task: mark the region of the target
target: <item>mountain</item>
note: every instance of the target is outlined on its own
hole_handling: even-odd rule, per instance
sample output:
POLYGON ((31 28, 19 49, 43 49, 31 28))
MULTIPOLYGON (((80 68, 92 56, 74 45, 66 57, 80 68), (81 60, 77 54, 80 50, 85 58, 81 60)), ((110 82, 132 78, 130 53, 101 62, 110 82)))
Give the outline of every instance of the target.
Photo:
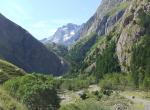
POLYGON ((119 20, 120 20, 124 13, 126 8, 128 7, 128 2, 125 0, 102 0, 102 1, 100 5, 94 15, 83 25, 75 36, 77 36, 78 39, 77 40, 70 48, 70 55, 74 57, 73 59, 78 62, 79 62, 84 59, 84 58, 86 54, 92 46, 96 43, 96 38, 97 40, 98 36, 102 36, 108 34, 114 27, 119 20))
POLYGON ((57 30, 54 34, 54 35, 48 38, 46 38, 40 41, 45 44, 53 42, 54 43, 62 45, 68 46, 75 42, 76 40, 75 32, 76 34, 80 28, 80 26, 75 24, 69 23, 68 24, 57 29, 57 30))
POLYGON ((0 15, 0 58, 3 59, 4 59, 14 64, 28 72, 33 72, 49 74, 58 75, 63 74, 67 69, 67 64, 61 59, 52 52, 46 49, 44 45, 37 40, 28 32, 24 29, 18 25, 14 23, 5 17, 1 14, 0 15))
POLYGON ((150 5, 148 0, 142 0, 144 1, 136 0, 102 0, 101 4, 94 15, 84 25, 80 32, 81 32, 79 38, 75 44, 71 47, 69 51, 69 55, 78 65, 78 70, 90 73, 92 72, 100 77, 102 77, 103 74, 117 72, 134 73, 133 76, 140 77, 142 76, 138 76, 139 73, 146 74, 150 72, 149 68, 150 66, 149 59, 150 53, 150 49, 148 45, 150 42, 149 35, 150 37, 149 27, 150 29, 150 5))

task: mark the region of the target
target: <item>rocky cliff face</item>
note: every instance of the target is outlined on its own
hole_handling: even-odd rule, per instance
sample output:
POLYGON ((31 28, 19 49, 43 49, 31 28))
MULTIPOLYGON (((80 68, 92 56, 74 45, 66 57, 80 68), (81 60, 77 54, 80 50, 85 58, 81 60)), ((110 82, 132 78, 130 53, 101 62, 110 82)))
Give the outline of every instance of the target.
MULTIPOLYGON (((141 71, 149 67, 149 63, 146 63, 146 62, 143 58, 148 60, 149 55, 149 49, 146 43, 144 44, 145 39, 149 38, 144 36, 150 36, 149 28, 150 22, 150 1, 148 0, 103 0, 99 8, 98 8, 96 13, 91 18, 84 26, 81 31, 79 39, 76 43, 71 49, 72 52, 72 50, 78 52, 76 53, 81 53, 80 48, 83 49, 87 44, 91 44, 91 42, 89 42, 92 37, 88 38, 87 35, 89 35, 93 32, 97 34, 97 40, 85 51, 84 52, 85 57, 82 64, 85 71, 86 72, 92 72, 94 68, 95 70, 97 67, 97 62, 101 62, 101 64, 109 64, 108 60, 109 61, 112 61, 113 58, 117 60, 116 65, 120 65, 120 68, 122 72, 131 72, 133 67, 141 70, 141 71), (111 52, 112 56, 105 56, 106 52, 107 52, 109 51, 111 52), (144 52, 141 57, 138 55, 142 54, 137 52, 142 52, 142 51, 139 47, 143 48, 143 52, 144 52), (99 58, 100 56, 105 58, 102 63, 99 58), (135 52, 138 54, 136 58, 135 52), (112 51, 109 50, 109 48, 112 48, 112 51), (143 60, 141 60, 137 58, 141 58, 143 60), (135 48, 137 48, 136 52, 135 48)), ((108 66, 112 66, 112 69, 114 65, 106 65, 108 66)), ((147 40, 147 43, 149 43, 149 40, 147 40)))
POLYGON ((122 71, 127 72, 131 66, 131 57, 133 53, 133 46, 139 42, 146 33, 145 34, 145 29, 138 23, 139 21, 139 17, 142 12, 150 13, 150 3, 148 1, 144 0, 133 0, 130 5, 128 9, 126 11, 121 22, 122 26, 121 34, 117 43, 117 47, 116 50, 121 67, 122 71))
POLYGON ((77 33, 78 35, 79 40, 81 37, 81 39, 86 36, 93 32, 95 32, 99 34, 97 35, 102 35, 106 34, 111 31, 111 28, 112 30, 114 24, 121 18, 124 13, 125 10, 127 6, 126 1, 128 0, 102 0, 102 2, 100 6, 98 8, 96 12, 83 26, 80 30, 80 34, 77 33), (121 4, 122 6, 119 5, 121 4))
POLYGON ((25 30, 16 24, 12 22, 0 14, 0 57, 22 68, 28 72, 34 72, 41 73, 58 75, 62 74, 67 70, 66 65, 66 64, 53 53, 47 50, 44 45, 37 40, 29 33, 25 30))

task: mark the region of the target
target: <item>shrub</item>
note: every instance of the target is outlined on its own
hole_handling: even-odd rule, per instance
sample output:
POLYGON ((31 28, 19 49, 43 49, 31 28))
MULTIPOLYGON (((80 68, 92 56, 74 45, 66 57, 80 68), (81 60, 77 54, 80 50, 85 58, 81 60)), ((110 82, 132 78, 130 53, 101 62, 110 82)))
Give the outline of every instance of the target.
POLYGON ((146 34, 150 34, 150 29, 149 31, 150 25, 150 13, 145 13, 147 12, 142 11, 139 16, 139 24, 143 27, 145 28, 146 32, 146 34))
POLYGON ((87 99, 88 98, 86 93, 82 93, 84 94, 80 94, 80 98, 83 100, 87 99))
POLYGON ((75 90, 79 90, 84 88, 88 88, 91 83, 92 85, 95 81, 95 78, 91 76, 88 76, 88 77, 84 75, 80 75, 80 76, 75 77, 77 78, 73 78, 67 79, 69 78, 61 79, 63 80, 60 86, 61 89, 75 90))
POLYGON ((143 89, 147 91, 147 93, 150 88, 150 78, 149 77, 145 77, 143 83, 143 89))
POLYGON ((104 95, 102 91, 95 91, 91 93, 96 96, 97 100, 100 100, 103 96, 104 95))
POLYGON ((4 89, 6 89, 10 94, 11 95, 16 98, 20 101, 26 104, 29 109, 33 110, 42 109, 53 108, 57 108, 59 107, 59 103, 60 101, 58 95, 57 97, 57 92, 54 87, 53 84, 53 78, 51 77, 46 76, 42 75, 29 74, 21 77, 20 77, 7 81, 4 85, 4 89))
POLYGON ((131 82, 131 77, 130 79, 131 75, 126 73, 127 74, 121 73, 113 73, 105 75, 103 79, 100 79, 100 80, 99 84, 102 90, 102 91, 107 90, 124 90, 127 86, 131 86, 132 85, 131 82))
POLYGON ((112 90, 106 89, 108 90, 104 90, 103 93, 105 95, 109 96, 114 92, 112 90))

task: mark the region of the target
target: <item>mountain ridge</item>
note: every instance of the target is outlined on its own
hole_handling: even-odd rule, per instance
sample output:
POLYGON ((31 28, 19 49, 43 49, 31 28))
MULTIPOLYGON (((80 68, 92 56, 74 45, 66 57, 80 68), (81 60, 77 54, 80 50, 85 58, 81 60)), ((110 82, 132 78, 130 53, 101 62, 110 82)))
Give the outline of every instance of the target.
POLYGON ((0 55, 2 58, 22 68, 28 72, 34 72, 52 74, 57 75, 62 74, 64 73, 63 69, 66 71, 67 68, 61 62, 63 61, 57 57, 54 53, 46 49, 44 45, 37 40, 28 32, 24 29, 18 25, 14 23, 5 17, 1 14, 0 15, 0 55))

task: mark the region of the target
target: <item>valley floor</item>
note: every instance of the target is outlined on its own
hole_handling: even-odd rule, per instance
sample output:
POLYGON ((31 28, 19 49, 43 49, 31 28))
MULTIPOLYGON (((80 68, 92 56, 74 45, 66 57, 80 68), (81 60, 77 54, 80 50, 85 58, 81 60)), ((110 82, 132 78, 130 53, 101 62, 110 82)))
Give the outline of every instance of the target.
MULTIPOLYGON (((112 96, 109 96, 109 99, 105 98, 99 101, 101 103, 102 103, 107 106, 110 106, 111 109, 114 110, 114 107, 120 105, 118 104, 122 103, 126 105, 127 103, 128 107, 127 110, 129 109, 130 110, 150 110, 150 99, 146 97, 147 95, 147 93, 142 91, 124 91, 122 92, 114 92, 112 96)), ((91 93, 95 91, 100 90, 99 86, 97 85, 90 85, 89 88, 77 91, 64 91, 58 95, 61 97, 62 100, 61 103, 62 106, 65 105, 73 103, 76 103, 78 101, 82 101, 81 97, 80 99, 80 94, 81 94, 85 91, 89 91, 91 93)), ((118 108, 117 110, 119 110, 118 108)))
MULTIPOLYGON (((62 100, 61 103, 61 105, 63 105, 76 102, 78 100, 80 100, 80 96, 79 95, 83 93, 85 90, 85 89, 77 91, 73 92, 75 91, 70 91, 66 90, 60 93, 59 95, 62 100)), ((94 91, 96 91, 100 89, 99 86, 95 85, 90 85, 88 89, 87 89, 90 93, 94 91)))

